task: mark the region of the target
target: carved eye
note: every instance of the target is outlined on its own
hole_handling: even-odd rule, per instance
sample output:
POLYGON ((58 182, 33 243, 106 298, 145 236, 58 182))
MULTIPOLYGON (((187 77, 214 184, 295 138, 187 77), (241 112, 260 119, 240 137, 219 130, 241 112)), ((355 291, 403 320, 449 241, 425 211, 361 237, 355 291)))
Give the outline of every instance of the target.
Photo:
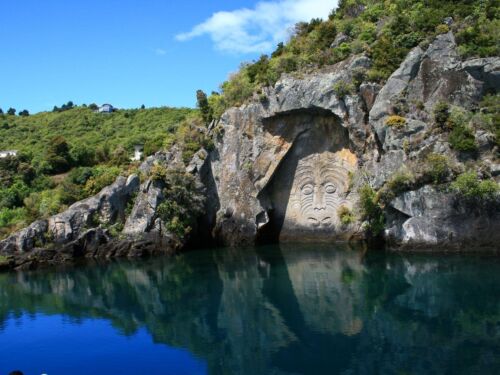
POLYGON ((326 193, 331 194, 335 193, 336 189, 336 187, 334 185, 330 184, 328 184, 325 188, 326 193))
POLYGON ((309 184, 305 185, 302 189, 302 193, 305 195, 311 195, 314 191, 314 189, 312 185, 309 184))

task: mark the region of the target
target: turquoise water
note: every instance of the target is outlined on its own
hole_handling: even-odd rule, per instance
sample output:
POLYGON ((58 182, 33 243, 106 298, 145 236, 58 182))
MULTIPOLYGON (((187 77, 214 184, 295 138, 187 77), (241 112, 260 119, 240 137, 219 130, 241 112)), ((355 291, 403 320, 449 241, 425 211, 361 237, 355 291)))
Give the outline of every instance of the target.
POLYGON ((26 273, 0 274, 0 375, 19 368, 25 375, 108 374, 492 374, 500 373, 500 258, 486 255, 400 255, 327 246, 283 246, 228 250, 209 250, 192 252, 176 257, 129 262, 124 261, 26 273))

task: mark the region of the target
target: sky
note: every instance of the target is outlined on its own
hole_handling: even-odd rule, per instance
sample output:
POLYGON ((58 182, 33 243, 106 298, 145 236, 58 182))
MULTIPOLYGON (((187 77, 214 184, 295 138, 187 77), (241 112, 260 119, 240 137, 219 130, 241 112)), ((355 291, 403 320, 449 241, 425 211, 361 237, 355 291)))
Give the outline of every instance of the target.
POLYGON ((5 111, 10 107, 28 110, 32 113, 49 110, 70 100, 77 104, 109 103, 119 108, 137 108, 143 104, 147 107, 170 106, 194 107, 196 90, 201 89, 208 93, 219 88, 220 84, 245 61, 256 60, 262 53, 270 53, 280 41, 286 41, 294 24, 314 18, 326 18, 332 9, 336 7, 337 0, 155 0, 0 0, 0 107, 5 111))

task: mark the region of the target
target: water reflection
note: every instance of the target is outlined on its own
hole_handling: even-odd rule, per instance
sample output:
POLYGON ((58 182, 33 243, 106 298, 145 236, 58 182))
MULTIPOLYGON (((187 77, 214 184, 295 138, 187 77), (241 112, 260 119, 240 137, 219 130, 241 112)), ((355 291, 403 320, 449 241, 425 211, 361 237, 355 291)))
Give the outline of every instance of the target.
POLYGON ((131 335, 144 327, 155 342, 185 349, 207 362, 210 374, 372 374, 492 373, 500 371, 500 259, 459 256, 400 256, 343 248, 282 246, 196 252, 169 259, 157 259, 139 263, 121 262, 50 272, 0 274, 0 341, 2 326, 10 317, 31 314, 66 315, 76 324, 86 318, 103 318, 110 321, 120 334, 131 335))

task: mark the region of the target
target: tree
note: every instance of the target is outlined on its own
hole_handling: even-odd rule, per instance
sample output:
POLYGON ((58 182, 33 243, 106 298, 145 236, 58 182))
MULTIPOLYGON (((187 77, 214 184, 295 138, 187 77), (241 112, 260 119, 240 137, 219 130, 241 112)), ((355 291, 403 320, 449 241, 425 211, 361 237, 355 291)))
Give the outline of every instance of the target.
POLYGON ((48 146, 46 155, 45 159, 49 166, 52 173, 63 173, 67 171, 70 167, 70 157, 69 152, 70 148, 64 137, 58 136, 53 138, 48 146))
POLYGON ((274 58, 282 55, 284 51, 284 44, 285 43, 282 42, 278 43, 276 50, 273 52, 271 56, 274 58))
POLYGON ((8 109, 7 113, 8 115, 12 115, 12 116, 16 114, 16 109, 15 109, 11 107, 11 108, 8 109))
POLYGON ((212 116, 210 107, 208 102, 207 95, 201 90, 197 90, 196 94, 197 102, 197 106, 200 110, 203 119, 206 124, 209 124, 212 120, 212 116))
POLYGON ((94 111, 97 111, 99 107, 94 103, 90 104, 89 103, 88 108, 94 111))
POLYGON ((140 108, 141 109, 145 109, 145 105, 143 103, 140 108))
POLYGON ((126 164, 130 161, 130 157, 128 153, 124 147, 123 146, 119 146, 112 152, 111 159, 112 164, 117 165, 122 165, 126 164))
POLYGON ((74 166, 91 166, 95 164, 95 160, 96 158, 94 149, 90 148, 83 144, 77 143, 71 147, 70 154, 72 162, 74 166))
POLYGON ((23 110, 19 112, 19 116, 24 116, 22 117, 29 116, 29 111, 25 109, 26 110, 23 110))
POLYGON ((5 113, 3 111, 0 107, 0 115, 5 113))
POLYGON ((72 101, 68 101, 67 103, 62 105, 60 110, 63 111, 69 110, 73 108, 74 108, 74 103, 72 101))

